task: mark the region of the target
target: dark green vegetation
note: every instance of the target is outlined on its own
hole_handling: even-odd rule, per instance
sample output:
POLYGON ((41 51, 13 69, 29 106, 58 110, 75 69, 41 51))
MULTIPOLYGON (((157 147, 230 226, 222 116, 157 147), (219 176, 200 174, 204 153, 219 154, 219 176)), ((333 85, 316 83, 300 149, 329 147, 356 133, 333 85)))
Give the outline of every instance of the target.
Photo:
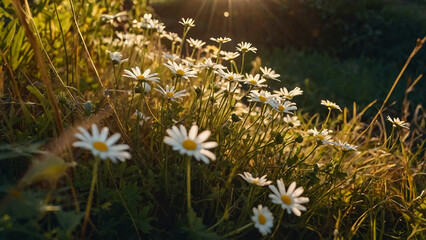
MULTIPOLYGON (((379 103, 371 108, 377 110, 391 87, 410 52, 416 44, 416 40, 426 35, 426 1, 348 0, 295 0, 281 1, 269 0, 259 1, 255 0, 247 1, 220 1, 175 0, 157 3, 153 1, 156 11, 173 31, 177 18, 190 16, 196 19, 200 27, 190 35, 206 39, 211 36, 225 36, 254 43, 260 49, 259 53, 264 65, 270 66, 283 76, 283 86, 299 86, 303 89, 308 88, 314 91, 308 91, 304 97, 312 102, 318 102, 322 99, 328 98, 348 107, 355 101, 362 107, 377 99, 379 103), (305 86, 305 78, 310 80, 309 86, 305 86), (229 11, 229 17, 225 18, 223 13, 229 11), (193 11, 193 6, 199 10, 193 11)), ((394 112, 400 110, 407 82, 418 77, 426 67, 426 52, 420 52, 414 59, 403 76, 390 100, 397 103, 393 108, 394 112)), ((420 81, 414 91, 410 93, 409 99, 415 106, 426 102, 424 91, 426 87, 424 81, 420 81)), ((375 113, 368 111, 365 115, 370 116, 375 113)))

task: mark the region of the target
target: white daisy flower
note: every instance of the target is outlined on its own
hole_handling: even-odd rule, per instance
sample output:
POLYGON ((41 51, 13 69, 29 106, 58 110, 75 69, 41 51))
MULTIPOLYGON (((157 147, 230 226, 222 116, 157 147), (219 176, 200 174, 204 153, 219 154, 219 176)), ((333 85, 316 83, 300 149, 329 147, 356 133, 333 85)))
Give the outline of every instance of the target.
POLYGON ((302 206, 301 204, 309 202, 309 198, 305 197, 299 197, 304 192, 303 187, 296 188, 296 182, 292 182, 289 187, 287 191, 286 190, 282 179, 277 180, 278 189, 273 185, 269 185, 269 189, 274 193, 269 195, 273 203, 281 205, 282 209, 286 209, 288 214, 292 212, 297 216, 301 216, 301 211, 307 211, 306 207, 302 206))
POLYGON ((144 113, 137 110, 136 110, 134 114, 132 115, 131 119, 135 120, 139 120, 139 125, 142 126, 143 126, 144 123, 150 119, 152 118, 148 116, 144 114, 144 113))
POLYGON ((196 77, 196 72, 191 69, 186 67, 181 64, 178 64, 169 60, 168 61, 168 62, 164 64, 167 67, 172 71, 175 76, 189 80, 190 77, 196 77))
POLYGON ((291 126, 297 127, 301 125, 301 123, 298 118, 297 116, 293 116, 287 115, 283 117, 283 121, 290 125, 291 126))
POLYGON ((197 48, 195 49, 200 49, 207 43, 205 42, 204 42, 201 40, 191 38, 189 39, 185 40, 189 43, 190 47, 197 48))
POLYGON ((219 145, 215 142, 205 142, 211 134, 210 130, 205 130, 197 136, 198 132, 198 126, 193 124, 188 133, 186 128, 182 125, 181 124, 179 128, 174 125, 171 129, 167 129, 167 133, 170 135, 164 138, 164 142, 169 145, 172 146, 173 150, 178 151, 181 155, 185 154, 189 156, 193 156, 196 160, 200 161, 200 160, 207 164, 211 161, 210 160, 214 161, 216 158, 215 154, 210 151, 206 150, 217 147, 219 145))
POLYGON ((169 32, 163 32, 160 36, 161 38, 165 37, 171 41, 174 42, 181 42, 182 40, 177 33, 169 32))
POLYGON ((179 58, 180 57, 175 54, 163 53, 163 55, 162 55, 164 59, 168 60, 175 61, 179 59, 179 58))
POLYGON ((328 134, 332 133, 332 130, 324 129, 320 132, 314 127, 314 129, 310 129, 309 128, 308 133, 314 136, 318 141, 322 141, 323 144, 333 144, 333 142, 329 141, 331 138, 332 137, 328 134))
POLYGON ((122 64, 124 62, 128 61, 128 58, 124 59, 122 59, 122 54, 119 52, 109 52, 110 56, 111 59, 114 65, 122 64))
POLYGON ((272 99, 276 97, 276 96, 271 94, 270 92, 262 90, 260 92, 256 90, 252 90, 250 93, 248 101, 255 102, 267 103, 272 99))
POLYGON ((286 113, 293 114, 292 110, 293 111, 297 110, 297 108, 296 103, 291 102, 289 101, 285 101, 283 102, 277 99, 274 98, 269 101, 269 105, 273 107, 277 112, 282 113, 286 113))
POLYGON ((201 69, 208 69, 213 70, 226 69, 226 67, 220 64, 215 64, 217 63, 213 62, 211 58, 206 58, 204 62, 200 63, 197 64, 197 67, 201 69))
POLYGON ((340 141, 339 139, 338 142, 332 142, 332 144, 338 146, 342 148, 342 150, 347 151, 357 151, 357 146, 349 144, 350 143, 340 141))
POLYGON ((303 93, 303 91, 298 87, 297 87, 290 91, 286 90, 288 89, 284 87, 282 89, 281 87, 279 91, 275 90, 274 89, 274 93, 286 99, 291 100, 295 96, 302 95, 303 93))
POLYGON ((188 19, 183 18, 182 17, 180 22, 179 20, 179 23, 186 27, 195 27, 195 21, 191 18, 186 18, 188 19))
POLYGON ((334 109, 336 109, 342 112, 341 108, 335 103, 328 100, 321 100, 321 105, 323 105, 329 108, 329 110, 334 109))
POLYGON ((387 116, 387 120, 393 124, 393 127, 397 127, 409 129, 409 123, 406 122, 401 120, 398 118, 393 118, 393 119, 389 116, 387 116))
POLYGON ((266 82, 266 79, 261 78, 259 73, 254 76, 251 74, 246 74, 246 76, 244 80, 241 82, 244 82, 244 84, 253 85, 251 86, 262 88, 260 87, 264 87, 268 86, 265 84, 261 84, 266 82))
POLYGON ((253 51, 251 52, 256 53, 257 49, 258 48, 252 47, 252 44, 247 42, 242 42, 238 44, 236 45, 238 45, 237 50, 242 52, 245 53, 249 51, 253 51))
POLYGON ((122 76, 125 77, 131 78, 135 80, 142 81, 150 81, 159 82, 159 77, 157 77, 158 73, 152 73, 151 75, 151 71, 152 70, 148 69, 143 73, 141 73, 141 70, 136 65, 136 67, 131 69, 132 71, 125 69, 124 72, 127 73, 122 76))
POLYGON ((229 72, 227 69, 227 72, 225 72, 221 69, 219 69, 219 70, 215 72, 221 77, 227 80, 232 81, 241 81, 243 77, 242 75, 235 73, 229 72))
POLYGON ((215 38, 211 37, 210 40, 223 44, 224 43, 230 42, 231 40, 230 38, 226 37, 215 38))
POLYGON ((249 172, 244 172, 244 175, 240 174, 239 174, 246 182, 259 186, 264 186, 268 185, 272 183, 272 181, 267 181, 266 176, 268 175, 265 175, 259 178, 259 177, 254 178, 249 172))
POLYGON ((176 87, 172 86, 170 89, 168 85, 166 85, 165 89, 158 85, 158 88, 154 89, 159 92, 163 95, 170 100, 177 102, 179 102, 176 100, 181 100, 185 95, 186 97, 186 90, 183 90, 176 92, 174 88, 176 87))
POLYGON ((94 156, 98 156, 102 159, 109 159, 116 164, 117 160, 124 162, 127 159, 131 158, 130 152, 124 151, 129 149, 129 146, 126 144, 114 144, 119 140, 121 135, 117 133, 108 138, 109 128, 105 127, 99 132, 98 128, 94 123, 91 128, 92 128, 92 135, 85 129, 79 126, 80 133, 76 133, 74 136, 80 140, 73 143, 73 147, 80 147, 91 151, 94 156))
POLYGON ((238 52, 232 52, 222 51, 219 53, 223 56, 222 58, 227 61, 232 60, 236 58, 240 55, 238 52))
POLYGON ((277 81, 281 81, 280 80, 276 78, 280 77, 280 74, 276 74, 275 71, 271 68, 266 67, 264 68, 261 67, 260 69, 262 73, 264 78, 273 80, 277 81))
POLYGON ((264 236, 270 233, 272 229, 273 225, 273 220, 274 218, 272 214, 268 209, 267 207, 263 207, 263 206, 259 204, 257 208, 253 208, 253 214, 255 214, 251 217, 252 221, 256 224, 254 226, 258 229, 260 233, 264 236))

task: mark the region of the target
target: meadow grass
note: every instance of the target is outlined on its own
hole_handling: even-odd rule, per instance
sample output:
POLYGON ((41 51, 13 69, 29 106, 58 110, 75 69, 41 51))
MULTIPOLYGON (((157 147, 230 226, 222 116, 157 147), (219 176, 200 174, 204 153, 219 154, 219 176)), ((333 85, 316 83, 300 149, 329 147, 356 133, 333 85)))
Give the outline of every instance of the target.
MULTIPOLYGON (((2 68, 0 73, 1 119, 0 157, 1 175, 0 235, 2 239, 258 239, 425 239, 424 144, 425 114, 421 104, 410 108, 410 94, 421 79, 421 75, 410 83, 406 89, 401 112, 390 116, 383 114, 389 98, 360 107, 356 104, 344 107, 329 101, 296 104, 292 101, 310 89, 282 89, 273 92, 271 86, 280 78, 282 86, 287 86, 282 76, 260 65, 260 61, 246 62, 247 56, 255 56, 257 49, 250 44, 216 36, 207 43, 190 39, 192 29, 197 26, 192 19, 181 19, 182 33, 168 33, 161 22, 146 12, 144 2, 125 12, 119 12, 119 1, 107 6, 98 2, 56 2, 42 1, 31 3, 12 0, 3 2, 1 15, 3 34, 0 39, 2 68), (362 115, 375 104, 381 106, 372 122, 365 123, 362 115), (327 114, 308 113, 303 109, 316 104, 327 114), (220 52, 224 44, 236 46, 236 52, 220 52)), ((406 64, 420 50, 426 38, 419 39, 406 64)), ((394 84, 398 82, 406 69, 402 69, 394 84)), ((401 90, 392 88, 388 95, 401 90)))

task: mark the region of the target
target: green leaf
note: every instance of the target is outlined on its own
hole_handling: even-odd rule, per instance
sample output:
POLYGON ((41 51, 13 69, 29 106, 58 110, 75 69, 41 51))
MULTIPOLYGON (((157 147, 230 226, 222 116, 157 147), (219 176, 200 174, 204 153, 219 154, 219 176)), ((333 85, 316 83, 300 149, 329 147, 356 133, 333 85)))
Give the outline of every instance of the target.
POLYGON ((202 218, 198 217, 197 216, 195 211, 191 208, 190 208, 188 212, 188 219, 190 228, 189 229, 190 239, 195 239, 212 240, 221 239, 216 233, 210 232, 206 232, 206 226, 202 223, 202 218))
POLYGON ((77 213, 73 211, 67 212, 62 211, 58 211, 54 213, 59 223, 63 230, 67 232, 71 232, 80 222, 82 218, 84 215, 84 213, 77 213))

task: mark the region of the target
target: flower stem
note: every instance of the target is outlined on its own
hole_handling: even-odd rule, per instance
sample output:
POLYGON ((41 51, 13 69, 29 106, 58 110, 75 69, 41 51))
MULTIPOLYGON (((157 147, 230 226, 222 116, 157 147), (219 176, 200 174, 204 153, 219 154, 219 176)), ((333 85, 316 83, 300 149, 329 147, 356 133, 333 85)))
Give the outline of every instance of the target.
POLYGON ((322 129, 320 130, 323 130, 325 126, 329 119, 331 112, 331 108, 329 108, 329 111, 327 117, 325 121, 322 125, 322 129))
POLYGON ((190 177, 191 173, 191 158, 192 157, 188 156, 186 158, 187 177, 186 181, 187 185, 187 203, 188 213, 191 208, 191 181, 190 177))
POLYGON ((95 162, 93 166, 93 170, 92 175, 91 185, 88 199, 85 213, 81 235, 81 239, 84 239, 84 237, 87 225, 89 218, 91 206, 93 198, 94 189, 96 182, 97 178, 97 174, 98 168, 100 162, 100 158, 99 157, 95 157, 95 162))
POLYGON ((272 235, 271 234, 271 239, 275 238, 274 237, 274 236, 278 230, 281 223, 282 218, 284 213, 284 209, 282 209, 278 222, 274 231, 272 235))
POLYGON ((226 238, 233 235, 237 234, 254 225, 254 223, 252 222, 244 226, 233 231, 228 233, 221 237, 222 238, 226 238))

